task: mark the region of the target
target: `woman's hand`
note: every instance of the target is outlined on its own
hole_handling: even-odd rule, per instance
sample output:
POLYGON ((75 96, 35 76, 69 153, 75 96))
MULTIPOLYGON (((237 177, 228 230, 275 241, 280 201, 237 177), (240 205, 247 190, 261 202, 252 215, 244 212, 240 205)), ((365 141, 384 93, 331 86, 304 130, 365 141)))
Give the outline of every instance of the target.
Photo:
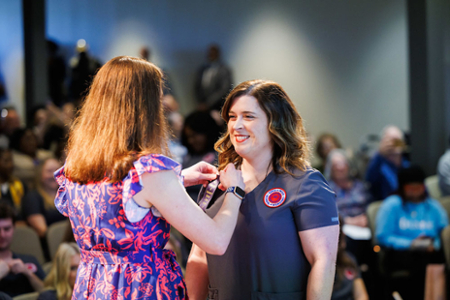
POLYGON ((210 164, 202 161, 186 169, 182 170, 182 175, 184 178, 184 186, 187 187, 201 184, 205 186, 211 181, 217 178, 219 172, 218 172, 217 168, 210 164))
POLYGON ((245 185, 243 180, 242 173, 240 170, 236 170, 236 169, 234 165, 235 164, 229 163, 225 169, 221 171, 220 172, 220 180, 219 189, 224 190, 225 190, 230 187, 237 186, 244 190, 245 189, 245 185))

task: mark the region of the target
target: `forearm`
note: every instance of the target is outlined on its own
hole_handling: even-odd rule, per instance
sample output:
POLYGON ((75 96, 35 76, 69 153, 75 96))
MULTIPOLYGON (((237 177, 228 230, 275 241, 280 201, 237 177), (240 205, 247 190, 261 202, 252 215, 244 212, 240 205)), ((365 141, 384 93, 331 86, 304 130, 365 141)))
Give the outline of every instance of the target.
POLYGON ((307 289, 307 300, 329 300, 331 297, 333 287, 335 272, 335 261, 331 259, 325 259, 321 260, 318 260, 313 264, 308 278, 307 289))
POLYGON ((44 216, 40 214, 34 214, 27 217, 27 221, 31 227, 35 230, 40 238, 41 238, 45 237, 47 229, 47 225, 44 216))
POLYGON ((194 244, 186 266, 185 282, 187 287, 188 295, 191 300, 205 300, 207 296, 208 292, 209 279, 208 276, 208 269, 206 260, 206 256, 205 252, 201 250, 194 244))
POLYGON ((44 288, 44 284, 43 281, 34 274, 30 272, 26 274, 26 276, 28 279, 30 283, 34 290, 35 291, 40 292, 44 288))

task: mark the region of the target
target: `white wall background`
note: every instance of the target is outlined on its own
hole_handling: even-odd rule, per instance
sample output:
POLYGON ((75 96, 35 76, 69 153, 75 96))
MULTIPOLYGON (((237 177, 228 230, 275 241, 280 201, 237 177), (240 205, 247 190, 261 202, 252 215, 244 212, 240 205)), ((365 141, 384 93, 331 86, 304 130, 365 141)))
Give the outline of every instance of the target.
MULTIPOLYGON (((285 88, 305 120, 308 131, 315 137, 325 131, 335 133, 345 146, 357 147, 362 136, 369 133, 377 133, 387 124, 395 124, 408 131, 408 87, 406 1, 332 0, 310 1, 286 0, 273 1, 267 0, 190 1, 120 0, 47 0, 47 35, 63 46, 65 55, 69 58, 78 39, 85 38, 90 46, 90 52, 104 62, 115 56, 122 55, 137 56, 142 45, 152 49, 152 61, 168 71, 176 95, 185 114, 194 109, 193 87, 195 71, 204 60, 206 47, 212 42, 218 42, 222 47, 223 57, 233 70, 235 84, 248 79, 262 78, 275 80, 285 88)), ((20 49, 13 53, 12 48, 0 46, 0 69, 4 75, 9 75, 8 89, 14 80, 14 86, 23 85, 20 60, 6 59, 11 56, 20 57, 24 51, 20 49), (6 60, 15 65, 15 73, 4 65, 6 60)), ((16 43, 22 40, 22 34, 15 29, 21 26, 21 18, 14 18, 15 26, 2 19, 0 29, 1 37, 16 43)), ((11 10, 18 9, 12 0, 2 5, 11 10)), ((6 14, 0 10, 0 17, 6 14)))
POLYGON ((23 39, 23 27, 22 8, 21 1, 10 1, 0 0, 0 75, 4 84, 5 84, 7 96, 7 103, 15 106, 20 114, 24 115, 24 62, 23 39))

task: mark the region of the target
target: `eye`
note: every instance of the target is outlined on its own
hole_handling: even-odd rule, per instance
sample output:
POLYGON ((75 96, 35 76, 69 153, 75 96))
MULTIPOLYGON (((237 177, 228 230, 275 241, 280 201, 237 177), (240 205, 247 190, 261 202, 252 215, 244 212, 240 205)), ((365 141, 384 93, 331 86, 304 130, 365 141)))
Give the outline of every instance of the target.
POLYGON ((227 117, 229 117, 229 120, 233 120, 237 118, 236 117, 234 114, 231 114, 227 117))
POLYGON ((243 116, 247 119, 253 119, 256 118, 252 115, 245 115, 243 116))

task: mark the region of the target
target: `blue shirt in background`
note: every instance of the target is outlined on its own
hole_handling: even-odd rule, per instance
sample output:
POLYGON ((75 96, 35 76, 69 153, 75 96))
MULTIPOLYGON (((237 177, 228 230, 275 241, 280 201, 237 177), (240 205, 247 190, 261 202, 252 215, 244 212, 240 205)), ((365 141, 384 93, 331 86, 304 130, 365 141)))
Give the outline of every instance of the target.
POLYGON ((434 249, 440 249, 440 231, 448 225, 448 216, 446 211, 438 201, 428 197, 423 202, 417 203, 406 202, 403 204, 401 197, 397 195, 393 195, 384 200, 378 212, 376 219, 376 236, 380 245, 398 250, 405 250, 409 249, 413 240, 420 236, 426 236, 434 239, 434 249))

